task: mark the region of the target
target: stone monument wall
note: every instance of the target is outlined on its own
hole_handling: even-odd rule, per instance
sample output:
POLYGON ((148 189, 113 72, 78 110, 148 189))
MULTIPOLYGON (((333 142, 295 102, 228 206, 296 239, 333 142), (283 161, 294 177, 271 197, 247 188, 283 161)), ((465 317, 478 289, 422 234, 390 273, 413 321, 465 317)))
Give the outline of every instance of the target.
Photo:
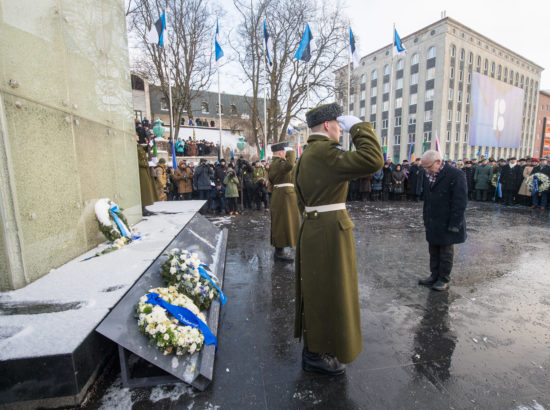
POLYGON ((141 208, 124 4, 123 0, 86 0, 72 1, 50 0, 0 0, 0 140, 0 290, 20 288, 106 240, 98 231, 93 208, 96 199, 108 197, 118 203, 132 224, 141 219, 141 208))

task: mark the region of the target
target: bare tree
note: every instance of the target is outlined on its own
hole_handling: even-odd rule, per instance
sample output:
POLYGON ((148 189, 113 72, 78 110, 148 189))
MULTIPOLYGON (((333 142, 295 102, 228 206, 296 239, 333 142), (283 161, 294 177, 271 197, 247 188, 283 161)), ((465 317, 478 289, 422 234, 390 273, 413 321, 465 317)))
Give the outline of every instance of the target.
POLYGON ((344 64, 347 44, 346 30, 347 24, 342 12, 342 5, 325 0, 314 2, 307 0, 252 0, 249 6, 245 5, 244 0, 234 0, 235 4, 239 4, 244 29, 237 32, 239 44, 236 48, 246 79, 252 83, 253 97, 257 98, 260 82, 260 71, 265 65, 262 25, 265 19, 274 46, 273 65, 269 70, 268 78, 270 94, 268 105, 267 132, 268 139, 276 142, 284 139, 291 119, 303 114, 307 108, 307 97, 308 79, 311 102, 311 107, 334 96, 334 86, 333 71, 344 64), (317 30, 313 32, 315 50, 309 63, 294 59, 294 55, 302 36, 305 27, 308 22, 317 30))
POLYGON ((137 72, 151 79, 158 81, 164 98, 168 101, 169 96, 167 68, 171 71, 172 89, 172 117, 174 121, 175 137, 179 134, 180 120, 185 110, 192 118, 191 102, 200 92, 208 87, 213 73, 212 52, 215 23, 215 16, 208 0, 135 0, 136 5, 129 15, 129 28, 140 40, 141 58, 136 59, 133 65, 137 72), (148 30, 160 16, 165 9, 169 31, 164 47, 147 43, 146 34, 148 30))

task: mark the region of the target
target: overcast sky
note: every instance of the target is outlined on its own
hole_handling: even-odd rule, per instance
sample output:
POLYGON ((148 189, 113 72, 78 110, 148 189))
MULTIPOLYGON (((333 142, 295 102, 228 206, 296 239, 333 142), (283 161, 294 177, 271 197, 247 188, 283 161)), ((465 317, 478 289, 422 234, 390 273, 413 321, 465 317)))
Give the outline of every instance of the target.
MULTIPOLYGON (((344 13, 349 16, 352 29, 357 38, 359 53, 362 57, 392 42, 392 29, 394 22, 401 37, 405 37, 420 29, 441 19, 441 12, 445 9, 447 17, 453 18, 461 23, 544 68, 541 79, 541 89, 550 90, 550 0, 525 0, 521 1, 501 0, 414 0, 375 1, 359 0, 348 0, 344 13)), ((248 87, 236 80, 238 66, 231 64, 222 70, 222 90, 231 93, 245 93, 248 87)), ((222 2, 227 11, 226 20, 233 13, 231 2, 222 2)), ((227 45, 226 56, 231 60, 231 51, 227 45)), ((210 88, 217 92, 217 82, 210 88)))

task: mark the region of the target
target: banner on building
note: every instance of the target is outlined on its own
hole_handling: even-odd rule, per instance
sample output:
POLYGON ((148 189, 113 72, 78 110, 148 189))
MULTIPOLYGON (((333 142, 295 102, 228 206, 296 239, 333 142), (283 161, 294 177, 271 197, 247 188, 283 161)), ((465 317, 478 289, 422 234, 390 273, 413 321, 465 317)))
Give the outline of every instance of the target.
POLYGON ((474 146, 500 147, 507 148, 519 148, 522 129, 522 112, 524 96, 524 90, 500 81, 478 73, 473 73, 471 92, 469 139, 469 145, 474 146))
POLYGON ((542 146, 541 153, 540 157, 545 157, 546 155, 550 155, 550 117, 546 117, 545 119, 544 117, 543 130, 542 146))

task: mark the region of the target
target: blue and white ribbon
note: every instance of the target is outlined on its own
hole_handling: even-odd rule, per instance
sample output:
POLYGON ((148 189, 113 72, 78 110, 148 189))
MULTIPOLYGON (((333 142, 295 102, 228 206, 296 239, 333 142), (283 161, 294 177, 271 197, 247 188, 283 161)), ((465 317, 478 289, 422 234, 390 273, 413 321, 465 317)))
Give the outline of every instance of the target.
POLYGON ((147 295, 148 300, 145 302, 154 305, 158 305, 174 316, 179 322, 187 326, 190 326, 194 328, 198 328, 202 333, 204 337, 204 343, 207 345, 215 345, 217 350, 217 338, 211 331, 207 325, 192 312, 189 309, 171 304, 162 299, 157 293, 151 293, 147 295))
POLYGON ((130 238, 131 236, 126 227, 120 218, 119 219, 118 213, 120 213, 120 209, 117 205, 113 205, 109 210, 110 214, 113 218, 114 222, 115 222, 122 236, 130 238))
POLYGON ((224 293, 219 287, 212 279, 209 274, 208 274, 204 268, 208 269, 208 266, 204 264, 200 264, 198 268, 200 275, 205 279, 209 281, 218 292, 221 304, 224 306, 227 300, 227 299, 224 293))
POLYGON ((533 187, 531 193, 533 197, 539 193, 539 180, 537 176, 535 174, 533 177, 533 187))

